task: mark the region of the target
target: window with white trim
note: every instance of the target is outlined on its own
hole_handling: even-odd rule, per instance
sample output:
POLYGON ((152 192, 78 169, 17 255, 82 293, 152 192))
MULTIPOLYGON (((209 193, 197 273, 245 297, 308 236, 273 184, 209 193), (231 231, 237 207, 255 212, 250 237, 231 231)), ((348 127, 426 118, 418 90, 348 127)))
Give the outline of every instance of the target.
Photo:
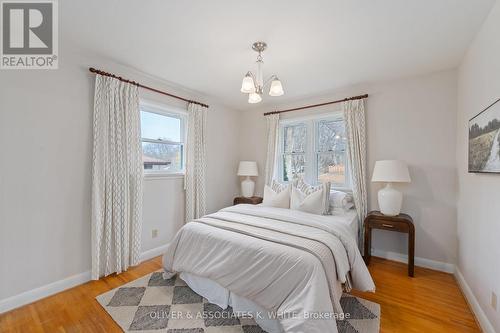
POLYGON ((181 111, 161 105, 150 104, 142 101, 140 104, 141 128, 141 136, 143 156, 142 156, 145 173, 158 174, 176 174, 184 172, 185 158, 185 131, 186 115, 181 111))
POLYGON ((288 182, 298 176, 302 177, 311 184, 317 184, 321 175, 328 174, 329 179, 333 179, 332 186, 339 188, 350 188, 350 177, 347 164, 347 151, 348 147, 345 129, 345 123, 341 113, 330 116, 320 116, 296 119, 287 119, 280 121, 280 130, 278 154, 278 179, 283 182, 288 182))

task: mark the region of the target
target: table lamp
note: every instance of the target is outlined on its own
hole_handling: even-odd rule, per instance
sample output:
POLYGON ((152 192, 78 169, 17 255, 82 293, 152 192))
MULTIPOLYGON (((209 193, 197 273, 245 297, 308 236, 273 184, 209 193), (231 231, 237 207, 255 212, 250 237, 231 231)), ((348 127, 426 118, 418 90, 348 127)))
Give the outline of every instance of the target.
POLYGON ((393 183, 400 182, 410 183, 411 181, 408 168, 405 162, 396 160, 382 160, 380 161, 376 161, 371 181, 374 182, 384 182, 388 184, 378 192, 378 202, 381 213, 390 216, 395 216, 399 214, 401 210, 403 196, 401 192, 397 190, 393 187, 393 183))
POLYGON ((243 197, 252 197, 254 193, 255 186, 255 182, 249 177, 254 176, 258 176, 258 169, 256 161, 240 161, 237 175, 246 177, 241 183, 241 191, 243 197))

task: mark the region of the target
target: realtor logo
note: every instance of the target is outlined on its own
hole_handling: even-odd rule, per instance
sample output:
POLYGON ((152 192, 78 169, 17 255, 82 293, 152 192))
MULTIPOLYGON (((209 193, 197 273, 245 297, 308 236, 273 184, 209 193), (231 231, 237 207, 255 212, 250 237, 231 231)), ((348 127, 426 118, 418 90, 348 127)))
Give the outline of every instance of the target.
POLYGON ((35 1, 1 1, 1 8, 2 29, 1 38, 1 56, 0 69, 57 69, 58 65, 58 43, 57 4, 56 0, 48 1, 35 1))

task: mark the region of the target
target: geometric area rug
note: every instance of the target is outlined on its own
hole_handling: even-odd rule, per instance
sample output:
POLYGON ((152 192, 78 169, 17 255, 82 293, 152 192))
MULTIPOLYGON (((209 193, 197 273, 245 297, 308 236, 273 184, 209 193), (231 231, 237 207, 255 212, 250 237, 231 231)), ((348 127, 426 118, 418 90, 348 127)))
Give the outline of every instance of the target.
MULTIPOLYGON (((231 307, 224 309, 212 304, 189 288, 177 275, 170 279, 163 279, 162 270, 147 275, 96 297, 97 300, 124 332, 147 333, 265 333, 252 318, 237 317, 232 311, 231 307)), ((338 333, 378 333, 380 325, 380 305, 351 295, 344 294, 340 301, 345 314, 349 313, 349 319, 337 320, 338 333)))

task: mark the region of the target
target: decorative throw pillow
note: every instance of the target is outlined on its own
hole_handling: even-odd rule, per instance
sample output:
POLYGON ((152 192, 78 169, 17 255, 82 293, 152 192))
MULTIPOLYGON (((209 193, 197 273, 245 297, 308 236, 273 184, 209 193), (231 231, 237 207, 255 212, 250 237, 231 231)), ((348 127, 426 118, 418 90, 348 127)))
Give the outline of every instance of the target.
POLYGON ((333 213, 335 210, 337 213, 341 212, 345 213, 347 211, 353 208, 354 208, 354 204, 352 194, 341 191, 333 190, 331 190, 330 193, 329 203, 330 213, 333 213))
POLYGON ((346 211, 351 209, 355 207, 354 203, 353 202, 349 202, 344 206, 344 210, 346 210, 346 211))
POLYGON ((292 187, 290 208, 293 209, 320 215, 324 214, 325 215, 329 213, 328 196, 328 184, 323 184, 316 186, 312 186, 304 182, 303 179, 299 179, 292 187))
POLYGON ((333 208, 346 208, 350 202, 351 204, 353 200, 352 195, 342 191, 332 190, 330 190, 329 202, 332 209, 333 208))
POLYGON ((264 192, 263 201, 262 205, 267 206, 281 208, 290 208, 290 186, 285 184, 281 184, 273 180, 271 186, 265 185, 264 192))
POLYGON ((281 192, 285 190, 289 190, 290 185, 288 184, 283 184, 275 180, 272 180, 271 187, 273 191, 277 193, 281 192))

